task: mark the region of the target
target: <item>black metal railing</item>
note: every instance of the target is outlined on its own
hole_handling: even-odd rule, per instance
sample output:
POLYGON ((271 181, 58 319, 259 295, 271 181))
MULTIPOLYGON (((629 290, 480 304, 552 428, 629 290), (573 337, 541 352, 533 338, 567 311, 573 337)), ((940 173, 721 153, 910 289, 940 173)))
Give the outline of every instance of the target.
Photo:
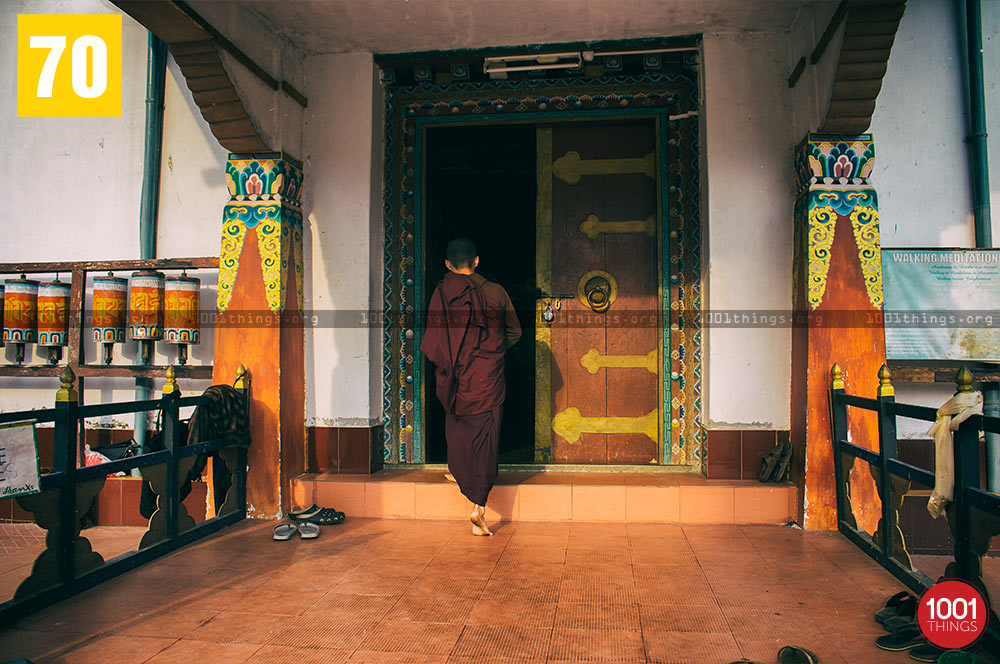
MULTIPOLYGON (((912 564, 899 523, 899 508, 914 484, 935 487, 935 473, 900 460, 897 455, 897 416, 933 423, 938 416, 934 408, 896 403, 888 369, 884 364, 880 370, 877 399, 863 398, 846 393, 840 367, 835 364, 832 370, 830 399, 838 530, 918 595, 937 582, 912 564), (858 527, 851 501, 851 470, 858 459, 868 464, 875 482, 881 506, 880 520, 874 533, 869 534, 858 527), (872 451, 849 442, 848 407, 877 414, 879 452, 872 451)), ((987 491, 981 486, 980 451, 980 433, 985 432, 1000 433, 1000 418, 974 415, 963 422, 954 433, 954 499, 945 510, 954 545, 943 576, 964 580, 976 586, 989 602, 989 593, 983 578, 982 559, 989 552, 991 539, 1000 532, 1000 495, 987 491)), ((995 610, 991 614, 987 637, 995 647, 1000 646, 1000 628, 995 610)), ((971 392, 973 376, 964 365, 957 375, 958 392, 971 392)))
MULTIPOLYGON (((180 408, 199 406, 206 402, 205 396, 182 397, 176 385, 174 372, 169 368, 163 395, 160 399, 81 406, 73 385, 75 377, 71 369, 65 367, 53 409, 0 413, 0 424, 19 422, 54 423, 53 470, 40 477, 40 492, 16 498, 22 508, 34 514, 36 524, 48 531, 45 550, 36 558, 30 576, 20 583, 12 599, 0 604, 0 626, 93 586, 246 518, 247 449, 217 439, 186 446, 182 434, 180 408), (156 508, 137 548, 107 561, 93 551, 81 530, 81 519, 95 501, 108 476, 138 468, 156 495, 156 508), (81 466, 77 442, 79 426, 86 418, 154 411, 160 411, 164 450, 89 466, 81 466), (218 495, 216 515, 196 525, 180 500, 180 474, 191 468, 199 455, 217 453, 223 464, 213 465, 213 472, 228 472, 229 487, 223 502, 218 495)), ((249 400, 249 377, 241 366, 236 385, 249 400)))

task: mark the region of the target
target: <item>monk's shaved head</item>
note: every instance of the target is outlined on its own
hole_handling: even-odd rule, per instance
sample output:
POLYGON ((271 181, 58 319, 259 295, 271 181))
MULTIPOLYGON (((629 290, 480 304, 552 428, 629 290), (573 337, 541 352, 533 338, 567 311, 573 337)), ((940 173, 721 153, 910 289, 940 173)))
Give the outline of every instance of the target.
POLYGON ((446 250, 446 258, 456 269, 462 269, 474 267, 473 263, 478 254, 474 244, 469 238, 460 237, 452 240, 448 243, 446 250))

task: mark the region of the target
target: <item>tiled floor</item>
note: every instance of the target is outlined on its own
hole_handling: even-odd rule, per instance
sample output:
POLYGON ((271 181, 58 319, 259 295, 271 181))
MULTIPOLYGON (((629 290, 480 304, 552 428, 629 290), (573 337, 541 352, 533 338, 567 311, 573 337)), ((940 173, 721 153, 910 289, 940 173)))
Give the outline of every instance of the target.
POLYGON ((0 630, 0 661, 25 657, 40 662, 254 662, 307 664, 311 662, 389 662, 417 664, 440 662, 671 662, 697 664, 725 663, 742 658, 773 663, 780 645, 799 644, 816 652, 824 664, 871 664, 912 661, 872 646, 881 629, 870 616, 901 585, 840 535, 774 526, 702 526, 571 523, 500 523, 493 538, 472 538, 467 523, 353 518, 339 526, 325 527, 319 540, 271 541, 271 523, 249 521, 0 630))
MULTIPOLYGON (((39 554, 45 550, 45 530, 32 523, 0 523, 0 550, 3 554, 0 558, 0 602, 4 602, 12 598, 18 586, 31 572, 32 566, 39 554)), ((142 527, 118 527, 98 526, 86 529, 82 532, 90 543, 92 549, 108 560, 136 548, 146 528, 142 527)), ((0 653, 0 662, 6 661, 0 653)))

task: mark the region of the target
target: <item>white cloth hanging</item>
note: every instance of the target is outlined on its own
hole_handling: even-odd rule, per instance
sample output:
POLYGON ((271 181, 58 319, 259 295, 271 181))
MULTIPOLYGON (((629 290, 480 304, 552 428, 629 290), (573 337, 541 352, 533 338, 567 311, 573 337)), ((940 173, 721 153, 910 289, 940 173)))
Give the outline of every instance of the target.
POLYGON ((959 425, 973 415, 983 414, 983 397, 981 392, 959 392, 947 401, 937 412, 937 420, 926 433, 934 438, 935 448, 935 486, 927 505, 928 511, 933 518, 940 516, 948 504, 954 499, 954 449, 952 432, 958 429, 959 425))

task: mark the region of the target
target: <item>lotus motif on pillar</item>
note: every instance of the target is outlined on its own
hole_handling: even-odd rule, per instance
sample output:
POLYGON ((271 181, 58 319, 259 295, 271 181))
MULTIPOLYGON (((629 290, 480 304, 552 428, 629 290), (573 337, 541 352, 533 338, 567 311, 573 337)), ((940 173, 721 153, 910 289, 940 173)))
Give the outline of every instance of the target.
POLYGON ((841 178, 849 178, 854 170, 854 164, 845 154, 841 154, 832 165, 832 169, 834 177, 841 178))
POLYGON ((262 194, 264 185, 257 173, 252 173, 246 180, 244 184, 246 193, 251 195, 258 194, 262 194))

